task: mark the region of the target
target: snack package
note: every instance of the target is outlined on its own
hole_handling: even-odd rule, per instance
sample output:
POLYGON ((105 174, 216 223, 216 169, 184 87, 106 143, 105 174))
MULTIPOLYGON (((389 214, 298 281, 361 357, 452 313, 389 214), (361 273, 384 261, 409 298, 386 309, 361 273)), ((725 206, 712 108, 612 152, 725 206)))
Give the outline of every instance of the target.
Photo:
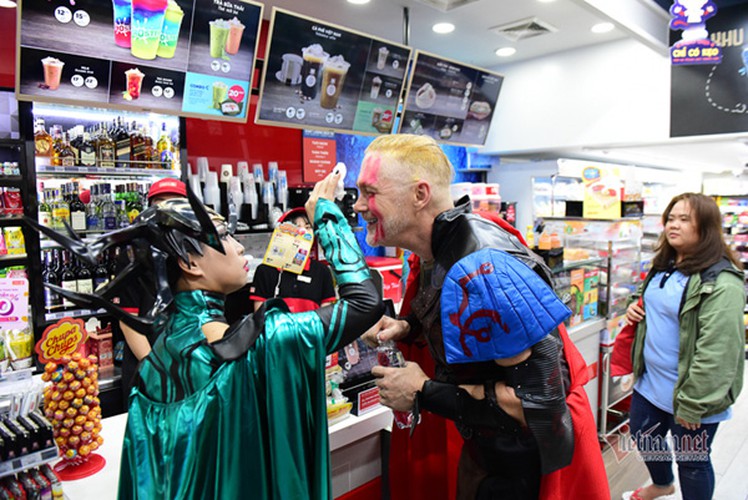
POLYGON ((24 236, 21 227, 6 227, 3 231, 6 251, 8 255, 22 255, 26 253, 24 236))
POLYGON ((21 196, 21 192, 19 188, 14 188, 6 187, 3 198, 5 209, 5 214, 13 216, 16 215, 23 215, 23 204, 21 196))

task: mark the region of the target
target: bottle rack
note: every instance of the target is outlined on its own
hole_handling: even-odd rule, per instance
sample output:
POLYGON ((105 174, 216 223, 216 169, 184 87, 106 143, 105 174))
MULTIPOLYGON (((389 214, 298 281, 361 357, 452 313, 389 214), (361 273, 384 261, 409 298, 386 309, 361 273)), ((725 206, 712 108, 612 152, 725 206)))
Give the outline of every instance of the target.
MULTIPOLYGON (((124 182, 124 179, 150 181, 163 177, 186 178, 186 145, 185 122, 183 118, 179 118, 179 130, 180 144, 178 169, 169 169, 159 168, 155 160, 145 161, 115 160, 117 164, 128 164, 125 168, 120 166, 104 167, 97 166, 52 166, 49 156, 36 158, 34 136, 35 110, 42 118, 48 110, 56 108, 48 104, 40 105, 24 102, 19 102, 19 122, 22 140, 17 141, 23 150, 22 159, 19 163, 21 170, 20 182, 24 195, 24 215, 38 221, 39 209, 39 194, 37 190, 39 181, 59 179, 69 181, 75 177, 88 179, 94 182, 124 182), (158 168, 146 168, 154 165, 158 168)), ((39 305, 32 310, 32 317, 35 340, 38 341, 45 328, 51 323, 65 317, 84 318, 107 314, 103 309, 70 309, 62 311, 44 311, 44 288, 42 278, 42 249, 54 247, 54 243, 29 228, 25 228, 25 232, 29 271, 30 291, 29 303, 39 305)), ((95 116, 98 110, 88 108, 79 116, 67 116, 75 113, 75 108, 60 106, 53 118, 45 121, 49 123, 59 121, 68 129, 72 123, 87 125, 107 121, 103 115, 112 111, 102 111, 102 117, 95 116), (67 115, 62 118, 61 109, 67 115)), ((84 239, 92 238, 107 231, 103 230, 92 230, 83 232, 84 239)))

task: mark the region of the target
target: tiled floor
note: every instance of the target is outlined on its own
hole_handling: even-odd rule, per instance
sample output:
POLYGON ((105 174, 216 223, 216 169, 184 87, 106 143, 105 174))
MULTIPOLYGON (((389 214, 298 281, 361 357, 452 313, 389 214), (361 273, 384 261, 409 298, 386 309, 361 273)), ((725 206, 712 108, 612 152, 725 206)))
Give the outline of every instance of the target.
MULTIPOLYGON (((716 479, 716 486, 714 500, 748 500, 748 364, 746 368, 744 389, 733 408, 733 417, 719 426, 713 445, 712 458, 716 479)), ((632 453, 626 455, 614 453, 615 445, 603 451, 613 500, 620 500, 622 492, 632 490, 647 483, 649 476, 645 467, 636 454, 632 453)), ((677 497, 680 499, 680 490, 677 497)))

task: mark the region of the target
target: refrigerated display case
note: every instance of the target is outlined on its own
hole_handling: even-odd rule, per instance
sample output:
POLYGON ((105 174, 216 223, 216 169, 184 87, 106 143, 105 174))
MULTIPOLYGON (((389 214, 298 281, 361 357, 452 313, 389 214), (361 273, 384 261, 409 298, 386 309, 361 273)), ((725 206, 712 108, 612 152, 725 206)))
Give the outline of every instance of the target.
POLYGON ((624 325, 626 310, 631 294, 636 291, 643 278, 642 269, 642 224, 640 218, 626 218, 614 220, 596 220, 576 218, 545 218, 546 230, 563 234, 565 262, 570 260, 601 259, 599 282, 599 314, 606 320, 600 336, 599 401, 598 428, 600 437, 604 438, 617 432, 629 422, 625 401, 631 393, 633 382, 631 377, 610 377, 610 354, 615 337, 624 325))

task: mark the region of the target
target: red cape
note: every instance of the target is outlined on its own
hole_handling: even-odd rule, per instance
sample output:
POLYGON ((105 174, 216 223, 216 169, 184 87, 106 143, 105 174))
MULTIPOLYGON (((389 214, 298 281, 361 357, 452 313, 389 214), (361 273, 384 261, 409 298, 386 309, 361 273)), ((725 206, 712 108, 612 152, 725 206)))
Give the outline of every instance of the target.
MULTIPOLYGON (((422 416, 422 421, 412 438, 408 438, 408 432, 393 428, 389 470, 393 500, 435 500, 455 498, 457 465, 462 445, 462 439, 453 423, 439 416, 426 412, 422 416)), ((558 328, 564 347, 565 356, 570 370, 571 388, 567 400, 573 422, 575 438, 574 456, 570 465, 543 477, 540 498, 546 500, 577 498, 588 500, 610 500, 610 492, 595 423, 590 404, 583 386, 589 379, 586 363, 568 335, 565 327, 562 323, 558 328)), ((434 375, 434 363, 426 346, 415 345, 400 345, 407 360, 417 362, 430 377, 434 375)), ((409 258, 410 270, 400 315, 407 315, 410 311, 410 302, 417 293, 420 262, 414 254, 409 258)), ((519 232, 494 213, 478 212, 483 217, 494 222, 526 244, 519 232)))

